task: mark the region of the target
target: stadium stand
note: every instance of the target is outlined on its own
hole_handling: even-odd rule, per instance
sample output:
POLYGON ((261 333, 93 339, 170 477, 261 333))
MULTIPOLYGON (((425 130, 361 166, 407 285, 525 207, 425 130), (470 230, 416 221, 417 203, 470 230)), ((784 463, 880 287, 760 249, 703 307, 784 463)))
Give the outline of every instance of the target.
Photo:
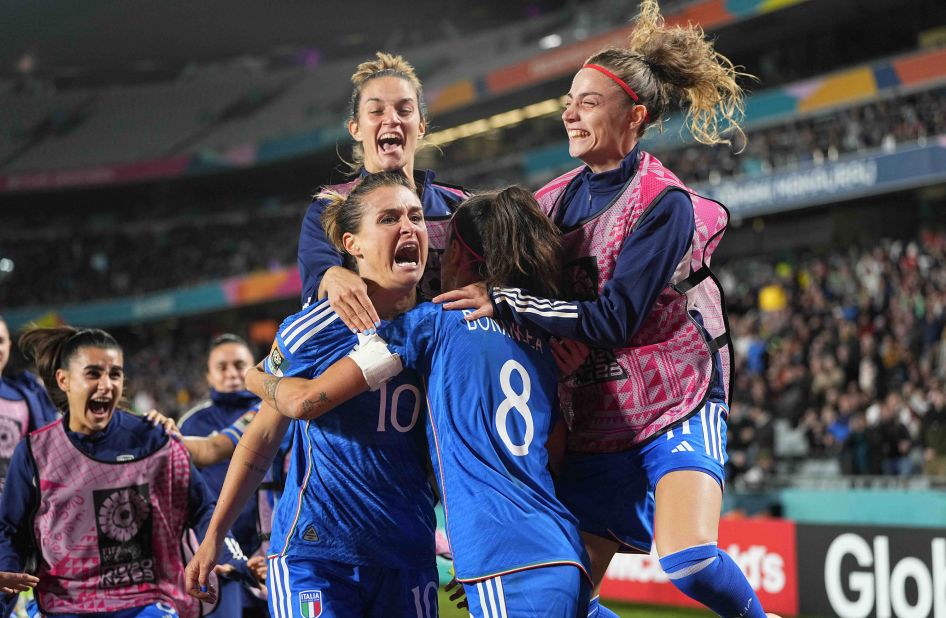
MULTIPOLYGON (((0 258, 11 258, 16 268, 0 282, 1 310, 134 296, 294 265, 299 222, 316 183, 337 163, 335 145, 348 143, 341 131, 353 58, 314 66, 253 64, 243 60, 193 65, 167 82, 58 90, 38 83, 0 88, 0 175, 160 160, 169 157, 223 157, 242 170, 258 161, 240 150, 272 140, 319 134, 314 147, 267 168, 251 171, 264 180, 258 188, 228 188, 235 174, 211 175, 202 191, 173 178, 127 191, 107 187, 58 196, 38 189, 0 197, 15 205, 56 203, 55 217, 39 217, 28 208, 7 209, 0 233, 0 258)), ((779 226, 778 220, 753 218, 732 231, 717 259, 729 298, 739 366, 730 428, 731 480, 737 488, 758 488, 785 474, 945 474, 946 294, 943 218, 929 203, 942 205, 941 182, 936 181, 929 196, 901 192, 864 206, 874 224, 857 238, 818 227, 831 207, 824 202, 794 214, 812 234, 785 234, 764 246, 758 228, 779 226), (878 213, 902 206, 910 213, 894 230, 877 224, 878 213)), ((652 149, 690 182, 724 186, 734 178, 763 178, 788 170, 932 143, 946 133, 946 75, 934 74, 920 85, 879 88, 857 98, 749 122, 746 150, 694 148, 675 138, 673 123, 652 149)), ((916 34, 946 24, 946 8, 930 0, 844 2, 798 2, 773 13, 737 17, 716 27, 719 48, 760 77, 759 96, 782 88, 795 93, 823 77, 929 52, 916 34), (859 16, 855 38, 844 16, 853 10, 859 16)), ((435 131, 563 94, 574 63, 527 87, 501 93, 479 83, 501 68, 541 57, 536 42, 555 32, 564 47, 621 29, 627 7, 608 0, 465 36, 448 34, 404 50, 421 70, 435 114, 435 131), (443 95, 463 79, 476 84, 471 96, 451 104, 443 95)), ((121 334, 130 350, 135 404, 178 414, 203 393, 202 351, 209 336, 258 314, 274 319, 292 311, 294 299, 267 306, 129 326, 121 334)), ((564 143, 557 111, 545 116, 450 143, 425 155, 442 178, 477 188, 535 182, 550 177, 555 165, 536 172, 525 167, 524 157, 564 143)), ((694 2, 663 3, 686 17, 694 2)))
MULTIPOLYGON (((228 203, 226 212, 210 213, 183 194, 175 197, 174 208, 201 210, 200 216, 151 216, 130 224, 123 219, 83 221, 81 216, 71 223, 27 228, 14 221, 0 233, 4 255, 19 265, 10 286, 0 287, 0 304, 9 307, 48 303, 82 301, 94 288, 97 299, 133 295, 294 263, 294 245, 305 202, 297 196, 248 198, 228 203), (267 235, 258 237, 258 224, 266 225, 267 235), (150 266, 158 261, 167 266, 157 271, 150 266), (30 286, 17 286, 17 281, 36 283, 30 286), (126 250, 130 245, 139 248, 132 254, 126 250), (60 265, 53 271, 47 267, 51 262, 60 265), (35 242, 44 238, 48 245, 35 242)), ((730 147, 674 149, 659 155, 690 184, 708 180, 718 184, 724 178, 735 175, 761 175, 811 162, 818 163, 834 160, 849 153, 892 150, 905 144, 916 144, 946 133, 946 90, 941 88, 836 111, 829 114, 749 132, 746 152, 735 155, 730 147)), ((494 170, 504 154, 492 152, 487 146, 508 142, 480 141, 451 151, 451 158, 463 160, 467 153, 476 152, 476 157, 488 160, 490 170, 461 165, 444 173, 469 186, 498 186, 526 180, 518 176, 505 179, 494 170), (463 170, 477 170, 467 176, 463 170)), ((557 120, 540 123, 524 123, 509 132, 509 141, 525 149, 560 129, 557 120)))
MULTIPOLYGON (((749 83, 745 143, 711 148, 692 144, 674 116, 642 142, 690 185, 729 206, 733 219, 713 263, 726 294, 737 367, 727 434, 729 462, 718 546, 733 556, 768 610, 783 615, 941 615, 944 601, 946 480, 946 4, 941 0, 661 0, 669 20, 699 21, 722 52, 760 80, 749 83)), ((76 41, 76 56, 100 61, 84 68, 36 52, 36 68, 0 67, 0 310, 15 332, 28 323, 103 326, 125 347, 127 407, 142 412, 155 408, 176 418, 207 397, 206 349, 212 337, 229 331, 246 338, 256 359, 266 355, 280 321, 300 308, 296 247, 302 217, 319 183, 344 179, 350 141, 345 129, 351 68, 378 48, 404 54, 419 70, 432 117, 430 146, 418 155, 418 167, 435 169, 439 180, 481 190, 519 183, 533 188, 571 167, 558 104, 577 66, 596 48, 624 41, 633 4, 618 0, 457 3, 456 15, 440 15, 435 0, 416 0, 412 15, 382 20, 399 2, 373 7, 387 30, 373 39, 296 24, 275 35, 278 19, 257 24, 262 43, 240 34, 237 51, 219 55, 227 25, 253 2, 208 0, 208 6, 228 6, 216 27, 198 31, 163 7, 180 53, 127 59, 115 32, 97 55, 88 49, 102 27, 76 41)), ((619 599, 646 604, 677 604, 655 553, 613 560, 601 594, 607 605, 619 599)), ((313 10, 309 3, 290 3, 266 12, 313 10)), ((639 615, 641 607, 615 607, 620 615, 639 615)), ((36 31, 70 24, 48 19, 36 31)), ((454 616, 442 595, 440 615, 454 616)))

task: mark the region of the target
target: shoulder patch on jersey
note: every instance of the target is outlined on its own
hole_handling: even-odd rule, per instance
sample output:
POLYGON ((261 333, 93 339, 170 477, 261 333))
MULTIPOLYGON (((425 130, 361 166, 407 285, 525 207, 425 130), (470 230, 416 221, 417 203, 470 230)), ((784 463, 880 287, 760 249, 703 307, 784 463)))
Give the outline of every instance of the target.
POLYGON ((245 429, 255 417, 258 412, 258 409, 253 409, 248 411, 241 416, 234 424, 238 426, 242 429, 245 429))
POLYGON ((313 525, 310 524, 305 530, 302 536, 303 540, 311 542, 315 542, 319 541, 319 536, 313 525))
POLYGON ((277 372, 280 368, 285 359, 279 349, 278 345, 275 341, 271 350, 269 361, 270 359, 270 366, 273 372, 273 373, 277 372))

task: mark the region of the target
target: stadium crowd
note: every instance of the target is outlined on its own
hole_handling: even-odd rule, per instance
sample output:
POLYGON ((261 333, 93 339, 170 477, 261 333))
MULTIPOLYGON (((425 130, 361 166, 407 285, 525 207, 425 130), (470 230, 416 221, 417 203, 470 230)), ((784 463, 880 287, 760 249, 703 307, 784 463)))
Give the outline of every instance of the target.
MULTIPOLYGON (((928 231, 912 242, 889 241, 870 249, 853 249, 783 261, 774 266, 765 258, 732 262, 723 271, 737 347, 736 396, 730 423, 730 476, 736 484, 759 485, 799 457, 836 459, 842 471, 853 474, 946 474, 946 340, 942 337, 946 320, 946 236, 928 231), (779 440, 778 422, 794 429, 799 440, 779 440)), ((75 221, 36 236, 4 234, 2 254, 16 260, 15 284, 0 286, 0 307, 87 300, 93 288, 99 298, 132 295, 181 286, 183 273, 193 273, 183 285, 293 264, 301 208, 271 198, 255 209, 246 204, 198 216, 139 221, 132 224, 75 221), (257 233, 262 219, 270 233, 257 233)), ((870 104, 751 133, 747 151, 736 158, 729 148, 675 150, 661 155, 677 169, 687 170, 689 182, 708 178, 698 170, 711 169, 717 174, 762 173, 776 169, 946 133, 946 92, 941 89, 870 104)), ((135 408, 154 406, 176 416, 206 395, 203 338, 170 328, 146 334, 150 343, 129 351, 135 408)))
MULTIPOLYGON (((731 474, 734 481, 753 484, 774 474, 777 463, 795 454, 839 459, 845 472, 856 474, 909 474, 925 470, 942 474, 946 445, 946 344, 941 337, 946 319, 946 284, 943 280, 944 236, 929 232, 913 242, 888 242, 871 250, 851 250, 779 263, 773 267, 761 259, 730 264, 725 271, 739 362, 730 429, 731 474), (781 418, 804 435, 804 448, 780 447, 774 427, 781 418)), ((289 206, 290 199, 267 198, 260 203, 250 201, 186 217, 156 214, 131 224, 121 220, 66 220, 39 230, 10 229, 0 237, 0 257, 13 258, 16 267, 8 285, 0 286, 0 306, 13 307, 47 303, 82 302, 94 291, 97 298, 129 296, 294 264, 298 222, 305 202, 289 206), (259 235, 262 224, 270 233, 259 235)), ((883 100, 748 133, 748 148, 737 156, 730 147, 703 148, 685 147, 658 154, 689 183, 742 174, 763 174, 809 162, 820 163, 849 153, 894 147, 946 133, 946 88, 883 100)), ((139 408, 152 405, 179 415, 205 394, 202 342, 187 346, 168 330, 130 355, 139 408)), ((506 129, 503 139, 469 139, 450 147, 446 174, 470 186, 490 173, 472 160, 504 162, 505 144, 515 143, 518 150, 537 147, 560 129, 555 116, 506 129)))
POLYGON ((842 250, 775 263, 759 260, 733 263, 723 269, 737 354, 735 398, 729 423, 730 475, 737 485, 756 487, 771 479, 780 460, 834 459, 845 474, 874 475, 946 474, 946 339, 944 333, 946 314, 946 233, 928 230, 912 241, 886 241, 868 248, 842 250), (791 444, 784 433, 774 430, 780 420, 801 439, 791 444))
POLYGON ((746 150, 737 155, 732 148, 723 146, 711 148, 687 147, 663 154, 665 161, 691 182, 719 182, 723 177, 763 174, 778 170, 794 168, 807 163, 820 164, 850 153, 859 153, 880 149, 892 151, 902 144, 924 143, 926 139, 946 134, 946 87, 890 99, 873 101, 868 104, 847 108, 828 115, 815 116, 772 127, 747 132, 746 150))

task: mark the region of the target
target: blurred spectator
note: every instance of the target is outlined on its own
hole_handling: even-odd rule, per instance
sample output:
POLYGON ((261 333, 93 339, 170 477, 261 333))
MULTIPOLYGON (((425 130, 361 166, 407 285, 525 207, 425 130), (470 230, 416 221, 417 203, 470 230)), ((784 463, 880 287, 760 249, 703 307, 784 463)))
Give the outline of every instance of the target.
POLYGON ((929 405, 922 419, 921 428, 921 434, 924 450, 924 472, 931 475, 946 476, 946 394, 941 386, 937 384, 930 389, 927 400, 929 405))
POLYGON ((882 468, 880 457, 880 448, 876 438, 876 433, 868 429, 863 413, 858 412, 852 416, 849 425, 849 430, 841 448, 841 469, 845 474, 858 475, 874 475, 881 474, 882 468))
POLYGON ((767 128, 747 131, 747 148, 737 154, 728 145, 710 149, 690 147, 657 154, 659 158, 678 173, 687 182, 717 182, 722 178, 737 175, 758 175, 781 169, 793 169, 804 163, 820 164, 836 160, 844 154, 865 152, 876 149, 892 151, 900 144, 923 143, 929 138, 946 133, 946 89, 940 88, 892 99, 875 101, 865 105, 835 111, 827 115, 814 116, 767 128))
POLYGON ((882 465, 884 474, 893 475, 907 475, 913 473, 913 462, 910 457, 913 444, 909 431, 900 418, 900 411, 896 395, 892 394, 879 405, 880 415, 878 426, 881 438, 881 451, 883 455, 882 465))

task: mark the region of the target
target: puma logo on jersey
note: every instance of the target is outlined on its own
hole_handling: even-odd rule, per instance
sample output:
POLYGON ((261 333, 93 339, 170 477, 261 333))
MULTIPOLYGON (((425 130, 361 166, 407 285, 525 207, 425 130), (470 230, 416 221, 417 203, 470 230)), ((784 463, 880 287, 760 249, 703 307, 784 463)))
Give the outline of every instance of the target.
POLYGON ((688 442, 684 441, 677 446, 671 450, 671 453, 686 452, 693 452, 694 450, 692 446, 688 442))

